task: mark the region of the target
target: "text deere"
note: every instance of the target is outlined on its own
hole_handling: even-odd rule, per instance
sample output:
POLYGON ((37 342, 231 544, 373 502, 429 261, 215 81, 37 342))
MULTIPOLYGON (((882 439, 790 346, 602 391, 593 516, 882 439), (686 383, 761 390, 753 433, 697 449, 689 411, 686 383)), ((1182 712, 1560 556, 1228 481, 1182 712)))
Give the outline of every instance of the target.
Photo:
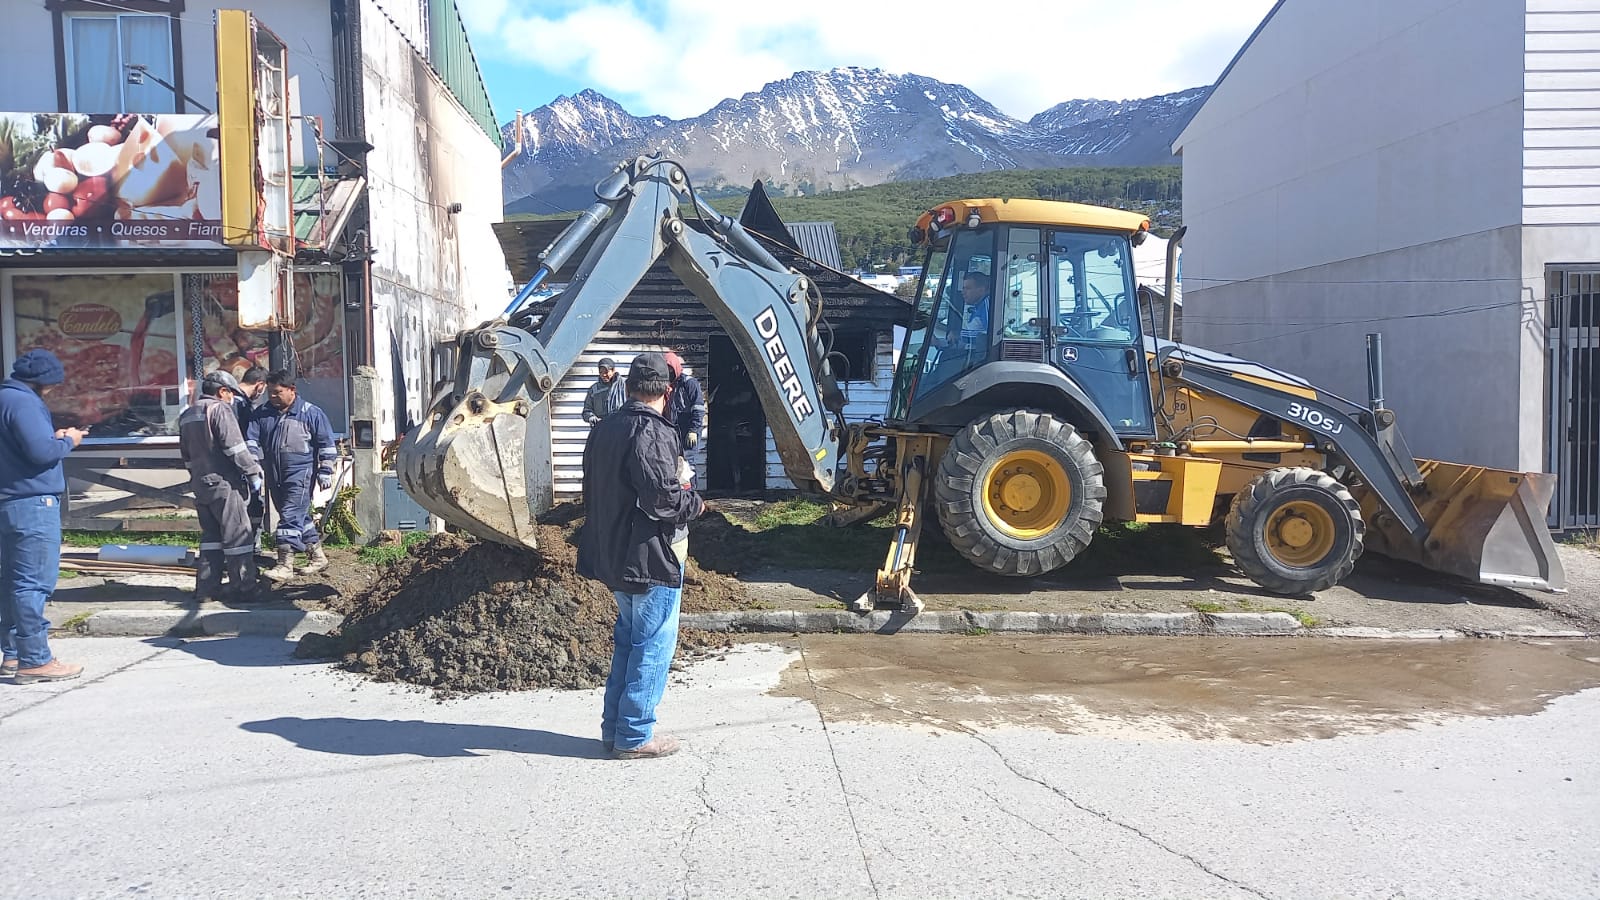
POLYGON ((814 408, 792 364, 789 353, 779 332, 779 320, 773 308, 769 306, 756 317, 755 322, 758 334, 764 341, 764 349, 789 404, 797 420, 803 421, 814 413, 814 408))

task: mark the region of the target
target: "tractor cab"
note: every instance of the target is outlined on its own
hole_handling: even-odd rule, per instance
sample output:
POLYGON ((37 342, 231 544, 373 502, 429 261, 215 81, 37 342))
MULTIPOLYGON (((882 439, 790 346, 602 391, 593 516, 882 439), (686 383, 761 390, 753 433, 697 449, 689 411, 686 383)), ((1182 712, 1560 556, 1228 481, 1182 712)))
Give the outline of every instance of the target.
POLYGON ((1027 402, 1030 389, 1039 396, 1033 404, 1048 408, 1045 386, 1053 383, 1071 401, 1101 412, 1104 426, 1122 439, 1153 437, 1153 416, 1137 301, 1132 246, 1147 233, 1148 221, 1138 214, 1075 204, 1028 200, 967 200, 943 204, 921 217, 911 237, 928 249, 917 291, 917 313, 905 336, 890 407, 891 422, 952 425, 984 402, 977 396, 999 390, 1009 402, 1027 402))

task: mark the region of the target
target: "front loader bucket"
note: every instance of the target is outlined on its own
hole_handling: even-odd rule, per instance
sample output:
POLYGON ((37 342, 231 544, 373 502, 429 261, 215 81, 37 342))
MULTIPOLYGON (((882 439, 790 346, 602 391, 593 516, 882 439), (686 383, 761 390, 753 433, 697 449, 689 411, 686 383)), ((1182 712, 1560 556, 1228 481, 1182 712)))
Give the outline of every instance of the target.
POLYGON ((1393 517, 1379 510, 1376 498, 1369 490, 1361 493, 1362 514, 1370 526, 1366 544, 1372 551, 1487 584, 1552 591, 1565 591, 1565 573, 1545 521, 1557 477, 1543 473, 1523 473, 1428 460, 1416 460, 1426 486, 1412 496, 1429 530, 1423 542, 1416 541, 1393 517))
POLYGON ((401 483, 408 495, 433 514, 475 536, 504 544, 537 548, 534 513, 529 497, 525 450, 533 439, 548 442, 549 434, 529 435, 530 425, 540 417, 529 415, 533 405, 525 398, 499 404, 473 390, 452 408, 446 399, 433 407, 424 423, 405 437, 398 452, 396 466, 401 483))

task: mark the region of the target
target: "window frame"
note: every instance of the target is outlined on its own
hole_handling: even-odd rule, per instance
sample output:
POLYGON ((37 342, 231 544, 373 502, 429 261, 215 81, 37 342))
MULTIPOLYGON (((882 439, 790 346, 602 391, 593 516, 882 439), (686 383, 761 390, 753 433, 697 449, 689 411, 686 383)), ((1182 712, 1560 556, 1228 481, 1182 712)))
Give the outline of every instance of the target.
MULTIPOLYGON (((58 113, 81 112, 87 114, 125 112, 130 110, 73 110, 66 19, 74 17, 93 17, 99 15, 112 18, 123 15, 153 15, 167 17, 169 24, 169 45, 172 57, 173 113, 181 114, 189 112, 185 96, 184 61, 182 45, 181 15, 185 10, 185 0, 119 0, 114 7, 92 0, 46 0, 45 7, 51 14, 54 49, 58 113)), ((121 63, 121 41, 119 28, 118 41, 119 67, 121 63)), ((151 110, 134 110, 130 112, 158 112, 151 110)))

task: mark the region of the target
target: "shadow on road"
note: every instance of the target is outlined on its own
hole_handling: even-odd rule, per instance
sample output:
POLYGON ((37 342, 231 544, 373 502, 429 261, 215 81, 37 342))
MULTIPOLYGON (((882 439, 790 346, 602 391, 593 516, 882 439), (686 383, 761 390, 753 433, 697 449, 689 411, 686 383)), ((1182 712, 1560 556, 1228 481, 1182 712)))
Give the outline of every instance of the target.
MULTIPOLYGON (((216 664, 232 667, 283 667, 326 664, 326 660, 298 659, 293 656, 297 642, 274 637, 256 636, 235 637, 186 638, 177 640, 175 649, 216 664)), ((155 646, 171 646, 175 640, 171 637, 150 638, 144 642, 155 646)))
POLYGON ((243 723, 239 727, 253 733, 277 735, 304 749, 343 755, 362 756, 411 755, 434 758, 481 756, 480 751, 501 751, 580 759, 599 759, 607 757, 599 740, 533 729, 409 720, 283 717, 243 723))

